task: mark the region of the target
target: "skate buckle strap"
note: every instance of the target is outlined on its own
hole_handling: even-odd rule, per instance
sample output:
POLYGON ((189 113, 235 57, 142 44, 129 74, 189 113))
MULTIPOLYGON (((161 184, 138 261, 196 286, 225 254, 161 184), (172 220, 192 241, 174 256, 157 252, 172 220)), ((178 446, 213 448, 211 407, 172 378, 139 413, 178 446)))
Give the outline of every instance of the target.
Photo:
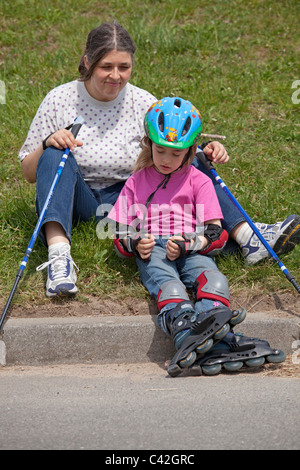
POLYGON ((173 309, 172 309, 169 315, 170 323, 171 334, 174 338, 179 332, 191 327, 192 323, 196 318, 196 314, 193 303, 189 301, 184 300, 177 304, 177 306, 173 309))
POLYGON ((238 341, 235 341, 228 343, 229 348, 231 352, 242 352, 250 349, 250 350, 255 348, 255 345, 252 343, 242 344, 242 345, 237 342, 238 341))
POLYGON ((205 318, 199 321, 195 321, 191 326, 191 328, 195 334, 200 334, 204 331, 208 329, 214 322, 215 320, 215 316, 213 315, 210 316, 205 318))

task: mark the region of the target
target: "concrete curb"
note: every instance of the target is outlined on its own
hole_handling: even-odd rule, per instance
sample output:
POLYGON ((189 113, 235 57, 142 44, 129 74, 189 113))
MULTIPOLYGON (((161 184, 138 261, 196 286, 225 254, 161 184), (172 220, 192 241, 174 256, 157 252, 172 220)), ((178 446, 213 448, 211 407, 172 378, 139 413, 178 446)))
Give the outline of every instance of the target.
MULTIPOLYGON (((63 364, 87 363, 91 364, 161 362, 171 358, 175 352, 171 339, 164 334, 156 324, 156 315, 145 315, 129 316, 111 316, 91 317, 19 319, 14 318, 8 319, 4 327, 3 341, 6 347, 6 365, 29 365, 33 366, 63 364)), ((267 313, 252 313, 247 316, 245 322, 235 328, 235 332, 240 332, 248 336, 258 337, 269 341, 271 347, 283 350, 287 355, 293 351, 293 342, 300 338, 299 318, 290 316, 288 318, 276 317, 267 313)))

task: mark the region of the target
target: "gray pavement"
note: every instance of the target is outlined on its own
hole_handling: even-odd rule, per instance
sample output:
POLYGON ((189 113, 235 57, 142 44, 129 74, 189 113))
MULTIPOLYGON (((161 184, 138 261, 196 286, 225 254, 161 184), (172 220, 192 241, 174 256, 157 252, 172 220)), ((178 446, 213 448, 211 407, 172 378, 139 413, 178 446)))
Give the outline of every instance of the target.
POLYGON ((170 466, 170 450, 175 450, 176 455, 191 455, 190 464, 201 466, 203 462, 203 450, 299 450, 300 435, 299 414, 300 381, 296 379, 266 376, 262 373, 230 375, 221 374, 215 377, 195 376, 173 379, 167 376, 166 371, 156 363, 143 364, 103 365, 89 365, 23 366, 2 368, 0 375, 1 395, 0 450, 69 450, 100 449, 98 465, 107 462, 114 457, 133 456, 139 457, 139 468, 144 468, 148 458, 138 451, 151 450, 148 463, 159 467, 164 463, 170 466))
MULTIPOLYGON (((174 353, 174 349, 171 340, 156 326, 156 315, 146 314, 144 315, 104 316, 58 318, 9 318, 4 326, 4 332, 0 346, 0 364, 9 366, 14 365, 39 365, 89 363, 107 364, 112 363, 134 363, 161 362, 171 358, 174 353)), ((272 347, 283 350, 287 355, 295 351, 295 343, 300 337, 300 322, 298 316, 287 314, 275 316, 274 313, 249 313, 246 320, 234 329, 248 336, 259 337, 268 340, 272 347)))
MULTIPOLYGON (((220 374, 214 377, 186 375, 173 380, 167 373, 164 362, 172 357, 174 351, 171 340, 156 326, 156 315, 145 315, 73 317, 67 318, 10 318, 6 322, 0 348, 0 354, 8 366, 0 368, 2 411, 0 423, 0 449, 102 449, 103 462, 123 454, 110 449, 126 450, 128 455, 139 450, 150 450, 151 465, 156 457, 168 458, 168 450, 176 450, 176 454, 191 455, 192 463, 201 463, 201 449, 267 449, 298 450, 300 436, 299 417, 299 398, 300 382, 298 378, 257 373, 220 374)), ((272 346, 290 353, 295 353, 298 361, 300 355, 295 348, 295 343, 300 350, 300 336, 299 317, 285 314, 263 313, 248 314, 246 320, 235 329, 249 336, 257 336, 268 340, 272 346)), ((147 462, 143 455, 137 454, 140 466, 147 462)))

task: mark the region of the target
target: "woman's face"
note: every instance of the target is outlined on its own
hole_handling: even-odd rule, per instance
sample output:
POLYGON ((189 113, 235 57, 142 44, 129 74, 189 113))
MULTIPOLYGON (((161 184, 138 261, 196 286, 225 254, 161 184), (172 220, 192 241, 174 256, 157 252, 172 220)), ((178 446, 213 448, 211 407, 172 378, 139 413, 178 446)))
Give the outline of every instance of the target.
MULTIPOLYGON (((94 69, 91 78, 85 82, 86 89, 92 97, 100 101, 111 101, 115 99, 128 82, 130 78, 133 64, 131 54, 125 51, 119 51, 113 50, 104 56, 98 63, 94 69)), ((88 70, 90 66, 86 55, 84 58, 86 67, 88 70)))

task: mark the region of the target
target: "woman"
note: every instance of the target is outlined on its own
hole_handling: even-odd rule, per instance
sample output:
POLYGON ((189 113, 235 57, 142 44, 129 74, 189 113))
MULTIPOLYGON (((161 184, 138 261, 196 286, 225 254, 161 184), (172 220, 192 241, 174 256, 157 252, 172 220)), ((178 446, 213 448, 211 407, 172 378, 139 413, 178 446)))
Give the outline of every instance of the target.
MULTIPOLYGON (((46 289, 46 296, 72 295, 77 292, 74 264, 70 252, 72 222, 80 220, 85 221, 94 216, 100 204, 114 204, 133 167, 139 152, 140 141, 144 135, 143 121, 146 112, 156 98, 146 91, 128 83, 132 73, 135 45, 129 33, 117 22, 103 24, 89 33, 85 49, 79 65, 80 78, 52 89, 42 102, 32 122, 25 142, 19 154, 25 179, 31 183, 36 182, 36 211, 40 213, 46 199, 64 149, 68 146, 71 151, 48 210, 40 234, 43 243, 48 246, 49 260, 38 269, 48 266, 48 275, 46 289), (79 114, 86 120, 76 140, 68 128, 79 114)), ((239 234, 243 233, 238 242, 243 246, 253 239, 253 233, 239 212, 223 193, 216 187, 227 230, 235 241, 239 234)), ((212 142, 204 147, 205 154, 216 163, 226 163, 229 158, 223 146, 217 142, 212 142)), ((267 226, 269 231, 279 228, 276 240, 285 231, 285 225, 277 224, 273 226, 267 226)), ((295 222, 288 219, 288 227, 295 222)))

